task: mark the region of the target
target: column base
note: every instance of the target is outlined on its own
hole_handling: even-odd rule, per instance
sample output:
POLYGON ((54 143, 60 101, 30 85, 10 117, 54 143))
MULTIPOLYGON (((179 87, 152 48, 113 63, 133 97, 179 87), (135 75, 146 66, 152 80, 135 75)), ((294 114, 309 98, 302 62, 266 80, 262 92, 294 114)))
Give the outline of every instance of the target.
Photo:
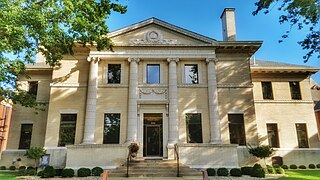
POLYGON ((90 140, 85 140, 80 144, 85 145, 96 144, 94 141, 90 140))
POLYGON ((222 141, 220 140, 212 140, 211 139, 210 144, 222 144, 222 141))

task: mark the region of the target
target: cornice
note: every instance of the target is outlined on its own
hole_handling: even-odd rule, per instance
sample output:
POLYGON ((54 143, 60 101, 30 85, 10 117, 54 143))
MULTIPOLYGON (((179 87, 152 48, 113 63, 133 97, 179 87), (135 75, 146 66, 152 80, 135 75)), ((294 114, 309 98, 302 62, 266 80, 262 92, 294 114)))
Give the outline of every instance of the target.
POLYGON ((311 100, 254 100, 255 103, 302 103, 309 104, 313 104, 313 101, 311 100))
POLYGON ((126 84, 104 84, 102 83, 98 85, 98 88, 127 88, 130 87, 126 84))
POLYGON ((85 87, 88 85, 85 83, 50 83, 50 87, 59 87, 63 88, 67 87, 72 88, 85 87))
POLYGON ((253 88, 253 84, 249 83, 251 84, 240 84, 232 83, 226 84, 228 83, 225 83, 221 84, 217 84, 217 87, 220 88, 253 88))

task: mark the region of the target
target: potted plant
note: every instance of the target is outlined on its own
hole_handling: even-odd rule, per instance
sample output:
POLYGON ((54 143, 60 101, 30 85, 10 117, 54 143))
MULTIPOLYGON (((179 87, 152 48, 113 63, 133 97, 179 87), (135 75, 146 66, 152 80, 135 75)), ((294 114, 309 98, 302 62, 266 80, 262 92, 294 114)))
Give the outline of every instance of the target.
POLYGON ((131 155, 131 157, 134 157, 132 158, 136 157, 139 149, 139 145, 136 143, 131 143, 128 147, 129 151, 131 155))

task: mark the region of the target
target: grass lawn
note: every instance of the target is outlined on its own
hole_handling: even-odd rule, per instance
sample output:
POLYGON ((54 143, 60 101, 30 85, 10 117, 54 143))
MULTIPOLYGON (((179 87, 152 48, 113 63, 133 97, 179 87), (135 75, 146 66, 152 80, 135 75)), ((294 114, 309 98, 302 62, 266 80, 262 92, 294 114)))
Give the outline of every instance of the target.
POLYGON ((0 179, 3 180, 17 180, 16 175, 16 173, 8 172, 0 172, 0 179))
POLYGON ((286 170, 286 174, 289 176, 287 177, 278 178, 277 180, 284 180, 288 179, 299 180, 303 179, 308 180, 320 180, 320 170, 286 170))

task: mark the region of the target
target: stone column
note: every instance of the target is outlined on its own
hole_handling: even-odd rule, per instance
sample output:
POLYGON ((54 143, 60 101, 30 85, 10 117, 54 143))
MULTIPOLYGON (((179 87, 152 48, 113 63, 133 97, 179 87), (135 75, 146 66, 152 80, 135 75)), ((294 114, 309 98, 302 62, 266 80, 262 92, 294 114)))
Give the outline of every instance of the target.
POLYGON ((216 58, 208 58, 206 59, 207 65, 207 70, 208 78, 207 76, 208 82, 208 90, 209 110, 210 128, 211 136, 210 143, 213 144, 221 144, 220 122, 219 116, 218 103, 217 81, 216 76, 216 72, 215 65, 218 59, 216 58))
POLYGON ((168 149, 174 147, 174 146, 178 141, 178 95, 177 80, 177 76, 176 63, 180 60, 177 58, 168 58, 167 60, 169 63, 169 87, 168 91, 169 101, 169 124, 168 145, 168 149))
POLYGON ((139 97, 138 88, 138 62, 141 60, 138 58, 129 58, 128 61, 130 64, 129 90, 128 105, 128 124, 127 137, 127 141, 128 143, 132 142, 137 141, 137 136, 138 120, 137 115, 138 117, 137 106, 137 101, 139 97))
POLYGON ((88 82, 87 96, 86 107, 85 126, 84 127, 84 136, 82 144, 95 144, 94 137, 95 130, 96 112, 96 100, 97 92, 98 66, 99 58, 97 57, 90 57, 90 55, 87 59, 90 63, 89 75, 88 82))

